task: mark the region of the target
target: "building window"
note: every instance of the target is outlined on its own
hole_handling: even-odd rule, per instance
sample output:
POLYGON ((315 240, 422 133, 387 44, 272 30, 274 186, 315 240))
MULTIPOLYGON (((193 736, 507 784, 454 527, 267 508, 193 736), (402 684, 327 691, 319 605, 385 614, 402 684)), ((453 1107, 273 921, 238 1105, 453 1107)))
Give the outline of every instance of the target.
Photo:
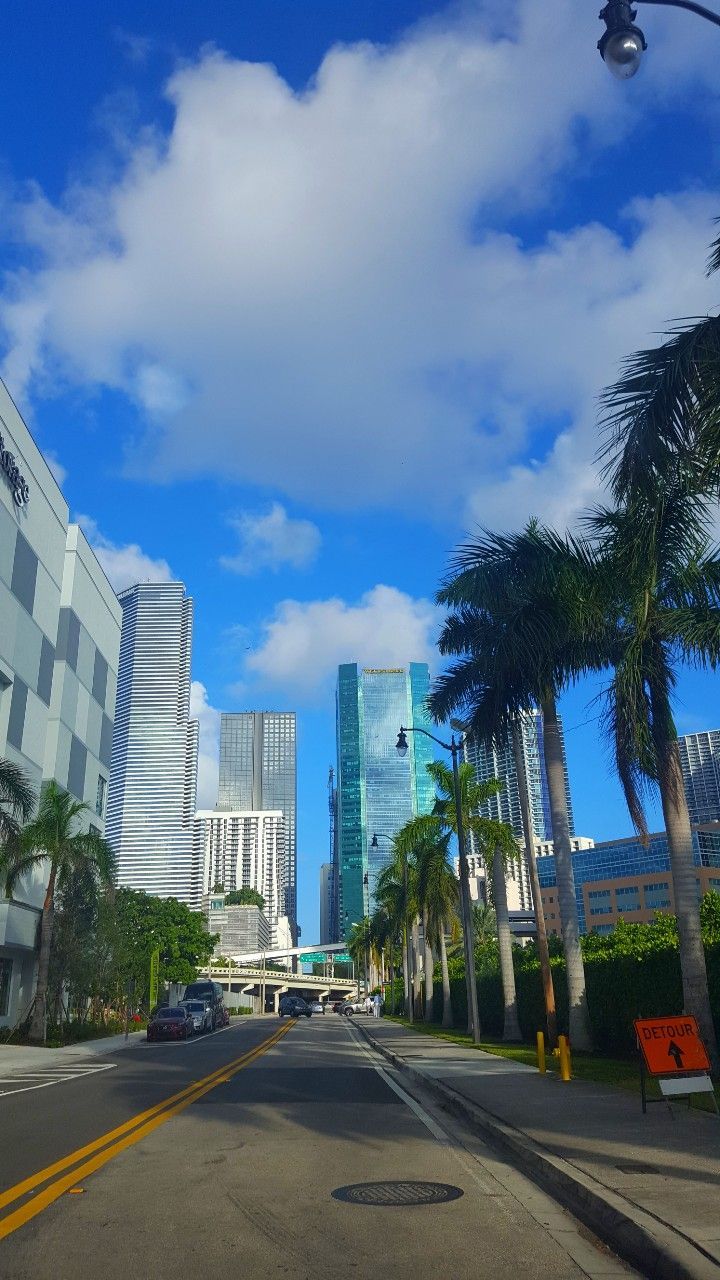
POLYGON ((0 960, 0 1017, 5 1017, 8 1015, 12 972, 12 960, 3 956, 0 960))
POLYGON ((103 775, 99 775, 98 778, 95 810, 97 815, 102 818, 104 814, 105 802, 107 786, 107 782, 103 775))

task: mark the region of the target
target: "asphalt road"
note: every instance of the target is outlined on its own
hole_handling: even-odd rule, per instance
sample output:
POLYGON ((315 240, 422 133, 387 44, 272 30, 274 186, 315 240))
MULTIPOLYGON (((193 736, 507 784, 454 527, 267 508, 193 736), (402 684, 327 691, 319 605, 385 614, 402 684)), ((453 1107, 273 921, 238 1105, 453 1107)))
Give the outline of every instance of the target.
POLYGON ((417 1093, 413 1098, 345 1020, 330 1015, 292 1024, 269 1017, 243 1020, 225 1031, 185 1045, 138 1045, 114 1057, 114 1068, 44 1089, 0 1097, 0 1274, 4 1280, 74 1280, 87 1275, 104 1280, 226 1278, 336 1280, 341 1276, 418 1280, 422 1277, 573 1280, 587 1276, 603 1280, 632 1275, 547 1197, 417 1093), (426 1198, 452 1195, 438 1204, 426 1198), (390 1204, 366 1203, 380 1196, 390 1204), (423 1203, 406 1203, 411 1193, 423 1203))

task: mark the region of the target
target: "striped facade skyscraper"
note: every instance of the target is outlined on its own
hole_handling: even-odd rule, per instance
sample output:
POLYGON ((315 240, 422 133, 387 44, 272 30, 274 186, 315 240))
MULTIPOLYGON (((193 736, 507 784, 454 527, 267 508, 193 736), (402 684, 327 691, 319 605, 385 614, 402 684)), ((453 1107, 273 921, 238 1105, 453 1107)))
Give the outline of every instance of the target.
POLYGON ((297 929, 296 873, 297 855, 296 812, 297 808, 296 747, 296 716, 294 712, 250 711, 221 714, 218 802, 218 811, 279 811, 283 814, 285 853, 278 868, 279 886, 279 914, 289 918, 294 937, 297 929))
POLYGON ((193 850, 193 823, 196 801, 198 750, 198 721, 189 719, 193 605, 182 583, 140 583, 118 594, 123 613, 106 834, 118 860, 118 884, 163 897, 174 897, 194 908, 200 907, 202 892, 202 866, 193 850))
POLYGON ((698 824, 720 821, 720 729, 679 736, 678 743, 684 786, 691 821, 698 824))

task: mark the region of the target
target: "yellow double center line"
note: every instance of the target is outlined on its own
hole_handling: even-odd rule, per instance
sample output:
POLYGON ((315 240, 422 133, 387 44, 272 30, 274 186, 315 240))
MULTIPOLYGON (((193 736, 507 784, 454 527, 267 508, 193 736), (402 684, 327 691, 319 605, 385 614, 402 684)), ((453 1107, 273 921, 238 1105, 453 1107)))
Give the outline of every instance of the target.
POLYGON ((31 1198, 0 1219, 0 1241, 33 1218, 79 1182, 102 1167, 121 1152, 143 1139, 165 1122, 220 1084, 229 1081, 234 1075, 274 1046, 294 1025, 295 1020, 290 1020, 259 1045, 149 1109, 133 1117, 119 1126, 13 1186, 0 1194, 0 1211, 32 1194, 31 1198), (43 1189, 33 1194, 39 1186, 43 1189))

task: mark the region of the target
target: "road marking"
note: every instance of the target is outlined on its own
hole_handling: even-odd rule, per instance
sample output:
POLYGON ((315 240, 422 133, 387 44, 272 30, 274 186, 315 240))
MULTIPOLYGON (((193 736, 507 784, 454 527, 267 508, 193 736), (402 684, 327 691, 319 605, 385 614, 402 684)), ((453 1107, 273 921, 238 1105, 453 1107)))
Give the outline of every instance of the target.
POLYGON ((48 1068, 43 1071, 18 1071, 15 1075, 5 1078, 0 1078, 0 1085, 16 1085, 19 1087, 4 1089, 0 1089, 0 1097, 9 1097, 20 1093, 48 1087, 67 1081, 84 1078, 90 1075, 110 1070, 116 1069, 116 1063, 92 1065, 84 1064, 74 1069, 70 1068, 48 1068))
POLYGON ((450 1137, 412 1096, 405 1091, 374 1059, 368 1045, 353 1028, 350 1033, 352 1038, 373 1068, 390 1088, 409 1108, 423 1124, 437 1141, 444 1145, 454 1145, 450 1137))
POLYGON ((34 1217, 87 1176, 101 1168, 122 1151, 135 1144, 169 1119, 250 1064, 274 1046, 295 1024, 295 1020, 290 1020, 259 1045, 155 1106, 132 1118, 113 1130, 35 1174, 23 1180, 0 1195, 0 1209, 5 1208, 47 1181, 51 1183, 30 1200, 0 1220, 0 1241, 34 1217), (63 1177, 55 1177, 66 1169, 72 1170, 63 1177), (93 1152, 92 1159, 84 1159, 93 1152))

